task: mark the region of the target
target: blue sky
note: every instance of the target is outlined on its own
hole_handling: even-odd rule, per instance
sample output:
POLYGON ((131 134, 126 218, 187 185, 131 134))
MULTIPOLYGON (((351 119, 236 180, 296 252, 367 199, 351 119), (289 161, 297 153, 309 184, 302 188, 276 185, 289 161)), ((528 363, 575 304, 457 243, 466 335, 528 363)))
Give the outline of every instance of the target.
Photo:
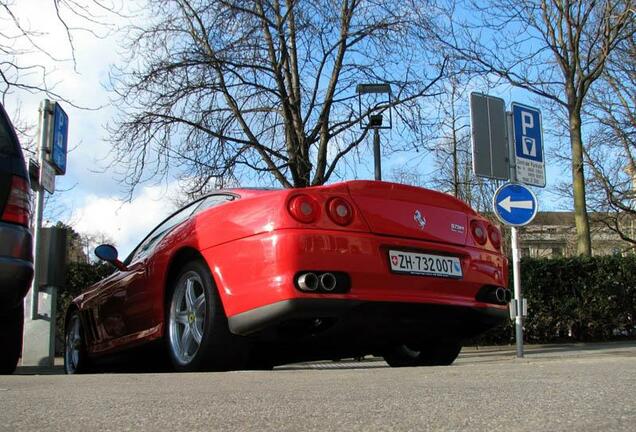
MULTIPOLYGON (((67 174, 57 178, 56 187, 58 191, 45 214, 54 223, 59 219, 70 224, 79 232, 90 234, 102 234, 112 239, 124 257, 148 231, 175 208, 173 199, 178 193, 177 183, 171 179, 158 184, 149 183, 140 187, 130 201, 126 201, 126 189, 117 182, 117 170, 109 167, 109 145, 104 127, 111 119, 115 110, 105 89, 110 68, 121 60, 116 35, 96 39, 88 33, 77 32, 74 39, 77 64, 75 69, 71 61, 55 62, 40 53, 33 53, 29 60, 47 65, 51 71, 49 82, 55 83, 55 91, 64 95, 76 105, 94 108, 90 110, 82 110, 62 102, 70 120, 67 174)), ((15 6, 19 17, 28 17, 27 25, 46 33, 37 40, 43 48, 59 57, 70 58, 70 48, 61 24, 51 17, 56 16, 51 3, 38 0, 20 0, 15 6)), ((17 92, 7 97, 6 106, 9 113, 19 112, 21 120, 35 122, 37 118, 37 107, 43 96, 17 92)), ((553 195, 549 193, 556 183, 569 178, 569 171, 547 159, 547 188, 540 195, 542 210, 564 209, 564 205, 553 195)), ((525 91, 503 87, 488 92, 509 102, 515 101, 531 105, 537 104, 525 91)), ((387 178, 394 168, 406 165, 413 160, 413 154, 397 153, 383 160, 383 177, 387 178)), ((356 169, 358 178, 373 179, 373 161, 369 151, 365 151, 360 164, 356 169)), ((427 166, 413 166, 423 175, 432 175, 434 160, 430 157, 423 160, 427 166)), ((382 142, 401 140, 396 129, 382 132, 382 142)), ((556 144, 546 135, 547 155, 556 144)))

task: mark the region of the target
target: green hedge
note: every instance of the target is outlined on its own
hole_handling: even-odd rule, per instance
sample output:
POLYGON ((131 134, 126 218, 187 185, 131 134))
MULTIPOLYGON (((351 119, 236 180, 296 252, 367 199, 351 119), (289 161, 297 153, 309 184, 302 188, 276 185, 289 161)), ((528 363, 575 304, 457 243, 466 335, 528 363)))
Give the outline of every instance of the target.
MULTIPOLYGON (((584 258, 537 259, 525 258, 521 260, 521 282, 524 296, 528 302, 529 315, 524 325, 526 342, 530 343, 607 341, 636 336, 636 255, 627 257, 611 256, 584 258)), ((508 322, 472 342, 478 344, 514 343, 514 327, 512 322, 508 322)), ((513 287, 511 270, 510 287, 513 287)))

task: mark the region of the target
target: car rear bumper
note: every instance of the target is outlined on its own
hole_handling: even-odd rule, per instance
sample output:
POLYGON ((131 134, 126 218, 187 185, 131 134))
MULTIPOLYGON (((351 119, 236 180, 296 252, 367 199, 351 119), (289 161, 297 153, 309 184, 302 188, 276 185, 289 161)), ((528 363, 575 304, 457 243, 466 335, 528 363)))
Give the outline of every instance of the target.
POLYGON ((29 290, 33 275, 33 262, 22 260, 14 258, 0 257, 0 311, 12 309, 19 305, 29 290))
POLYGON ((4 223, 0 223, 0 309, 5 310, 15 308, 22 300, 28 291, 30 287, 33 275, 32 238, 30 231, 23 227, 16 225, 4 223))
POLYGON ((229 317, 283 301, 297 299, 323 299, 371 302, 415 303, 445 305, 469 308, 497 307, 506 312, 506 305, 497 306, 477 300, 477 294, 486 287, 507 287, 507 259, 500 254, 474 248, 419 240, 376 235, 372 233, 289 229, 274 231, 241 239, 202 251, 216 281, 226 314, 229 317), (397 274, 390 271, 389 250, 400 250, 439 254, 460 258, 463 275, 462 279, 397 274), (350 289, 345 293, 307 293, 299 290, 295 278, 303 271, 346 273, 350 280, 350 289))
POLYGON ((233 334, 250 335, 261 333, 281 333, 287 329, 306 330, 307 335, 325 332, 342 335, 352 333, 348 343, 353 343, 366 339, 368 344, 381 341, 381 345, 396 341, 449 338, 454 339, 463 339, 475 336, 505 321, 508 316, 507 310, 499 307, 466 307, 436 304, 364 301, 331 299, 296 299, 283 301, 253 309, 228 318, 229 327, 233 334))

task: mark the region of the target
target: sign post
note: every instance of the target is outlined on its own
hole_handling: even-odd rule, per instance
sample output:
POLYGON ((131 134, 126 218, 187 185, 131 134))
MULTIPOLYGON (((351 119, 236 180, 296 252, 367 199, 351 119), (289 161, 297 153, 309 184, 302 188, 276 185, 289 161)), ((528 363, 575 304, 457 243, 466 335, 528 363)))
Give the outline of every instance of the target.
POLYGON ((510 305, 511 318, 515 320, 515 330, 517 349, 517 357, 523 357, 523 319, 527 314, 527 305, 522 293, 520 278, 520 258, 517 227, 530 223, 535 216, 538 208, 537 199, 533 192, 520 183, 545 188, 545 167, 541 112, 537 109, 513 102, 511 112, 505 112, 505 104, 502 99, 473 92, 470 97, 473 168, 475 175, 487 178, 512 181, 498 188, 493 199, 493 210, 500 221, 511 227, 512 259, 513 268, 514 300, 510 305))
POLYGON ((520 278, 520 260, 517 227, 526 225, 534 219, 538 209, 538 205, 536 197, 532 191, 523 185, 514 183, 507 183, 499 188, 495 193, 493 200, 493 210, 500 221, 507 225, 511 226, 514 296, 511 312, 511 317, 515 318, 516 351, 519 358, 524 357, 523 346, 523 318, 527 309, 522 293, 520 278))
POLYGON ((48 277, 43 268, 42 257, 47 248, 51 248, 51 242, 43 238, 42 224, 45 192, 54 193, 55 187, 55 176, 65 174, 68 136, 68 117, 59 104, 46 99, 41 102, 39 114, 38 146, 37 150, 39 171, 37 173, 37 182, 32 186, 36 192, 35 207, 35 217, 33 229, 34 263, 34 276, 30 292, 26 302, 29 314, 25 316, 24 339, 22 358, 22 366, 53 366, 54 355, 56 287, 47 283, 48 277))
POLYGON ((30 320, 36 320, 38 316, 38 296, 40 273, 37 264, 37 252, 39 248, 41 237, 40 235, 41 231, 44 201, 44 191, 43 182, 50 188, 50 176, 45 166, 47 150, 49 141, 49 134, 51 118, 51 105, 50 100, 46 99, 41 102, 39 110, 39 124, 37 148, 38 162, 40 169, 38 183, 36 190, 35 209, 35 217, 33 233, 34 258, 36 260, 34 268, 34 277, 32 283, 30 295, 30 320))

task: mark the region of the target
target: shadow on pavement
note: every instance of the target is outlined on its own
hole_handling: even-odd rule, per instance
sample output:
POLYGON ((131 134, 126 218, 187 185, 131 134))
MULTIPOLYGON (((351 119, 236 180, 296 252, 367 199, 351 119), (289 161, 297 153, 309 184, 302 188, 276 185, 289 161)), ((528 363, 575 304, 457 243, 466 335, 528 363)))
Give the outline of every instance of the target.
MULTIPOLYGON (((600 343, 587 343, 544 345, 525 345, 525 356, 530 359, 538 357, 556 357, 560 355, 564 357, 569 353, 575 356, 582 354, 589 353, 608 355, 625 355, 625 350, 629 350, 626 354, 636 356, 636 340, 600 343)), ((361 359, 348 359, 337 361, 325 361, 289 364, 275 367, 273 371, 300 370, 381 369, 390 367, 381 358, 373 357, 368 357, 361 359)), ((464 348, 460 354, 457 362, 463 365, 481 362, 491 362, 501 360, 508 360, 515 356, 515 345, 507 346, 475 347, 468 346, 464 348)), ((97 367, 94 373, 140 374, 173 372, 166 364, 157 364, 151 367, 152 363, 137 360, 129 363, 119 361, 97 367)), ((60 357, 53 368, 19 366, 16 371, 15 375, 60 375, 64 373, 60 357)))

